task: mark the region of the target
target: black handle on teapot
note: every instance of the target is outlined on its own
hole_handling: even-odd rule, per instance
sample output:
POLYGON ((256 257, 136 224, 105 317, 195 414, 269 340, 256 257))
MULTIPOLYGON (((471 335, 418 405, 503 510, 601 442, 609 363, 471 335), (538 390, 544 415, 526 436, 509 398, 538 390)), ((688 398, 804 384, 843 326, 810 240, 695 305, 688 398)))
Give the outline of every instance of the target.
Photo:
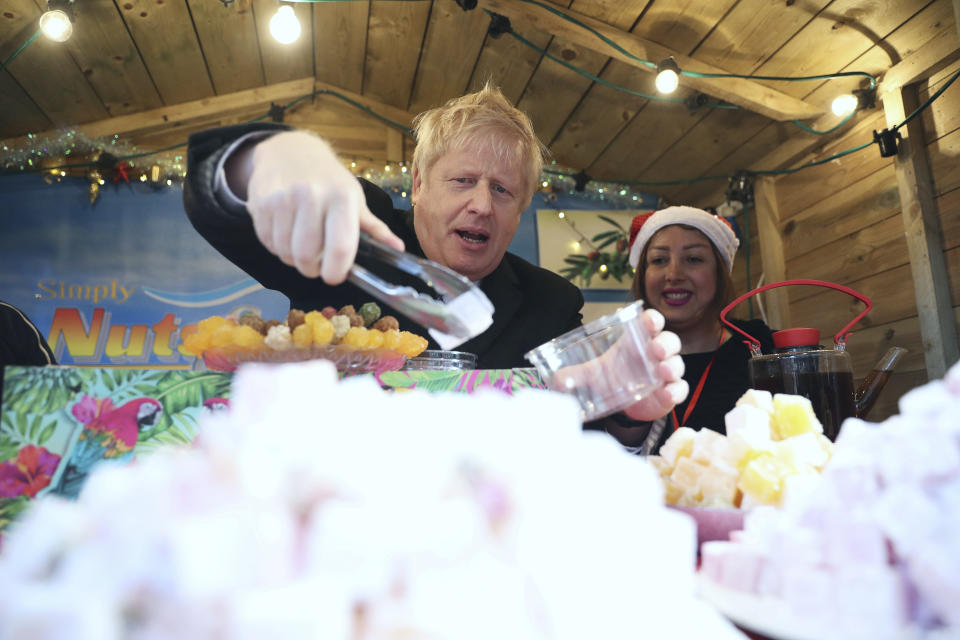
POLYGON ((852 332, 847 332, 850 328, 864 317, 872 308, 872 301, 862 294, 845 286, 820 280, 799 279, 782 281, 765 285, 748 292, 737 298, 725 307, 720 314, 721 322, 731 330, 737 332, 748 339, 744 341, 755 355, 760 354, 760 342, 755 338, 730 322, 726 317, 729 312, 743 301, 757 293, 776 288, 789 285, 810 285, 828 287, 846 293, 858 299, 865 304, 865 309, 839 331, 834 337, 834 343, 843 348, 847 339, 852 332))

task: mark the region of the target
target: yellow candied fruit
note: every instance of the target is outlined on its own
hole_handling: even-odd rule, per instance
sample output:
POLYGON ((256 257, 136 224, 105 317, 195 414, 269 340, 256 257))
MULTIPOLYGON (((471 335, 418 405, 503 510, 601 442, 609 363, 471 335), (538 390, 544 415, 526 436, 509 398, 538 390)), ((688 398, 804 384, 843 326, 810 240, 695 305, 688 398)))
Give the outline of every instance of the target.
POLYGON ((197 326, 199 333, 212 334, 217 329, 230 323, 225 317, 214 315, 216 316, 211 316, 200 321, 197 326))
POLYGON ((228 322, 227 322, 215 328, 210 336, 210 345, 213 347, 224 347, 233 344, 233 338, 235 326, 228 322))
POLYGON ((309 347, 313 342, 313 330, 311 326, 305 323, 296 326, 292 332, 292 339, 294 344, 298 347, 309 347))
POLYGON ((397 351, 400 343, 400 330, 392 329, 383 332, 384 334, 383 348, 393 351, 397 351))
POLYGON ((312 331, 312 337, 313 343, 320 345, 328 345, 333 339, 335 331, 334 327, 331 321, 318 312, 310 312, 319 314, 319 318, 310 319, 310 314, 308 314, 307 325, 311 327, 312 331))
POLYGON ((368 339, 367 348, 372 349, 380 348, 383 344, 385 339, 384 332, 376 329, 368 329, 368 339))
POLYGON ((248 348, 256 347, 262 345, 265 337, 252 327, 245 325, 239 325, 234 328, 232 337, 234 344, 241 347, 248 348))
POLYGON ((194 356, 199 356, 210 347, 210 336, 207 334, 202 334, 198 332, 190 334, 183 339, 184 348, 194 356))
POLYGON ((773 430, 780 440, 810 432, 817 433, 822 433, 823 429, 813 410, 810 400, 803 396, 784 394, 775 394, 773 400, 774 415, 771 424, 773 430))
POLYGON ((396 350, 409 358, 416 357, 425 350, 428 345, 428 341, 422 337, 407 331, 402 331, 400 334, 400 339, 396 350))
POLYGON ((309 324, 315 322, 319 321, 320 319, 327 320, 327 319, 320 311, 314 310, 306 313, 304 317, 304 321, 309 324))
POLYGON ((770 453, 763 453, 752 460, 744 467, 737 485, 742 492, 756 502, 762 504, 777 504, 781 496, 783 478, 790 471, 785 466, 783 462, 770 453))
POLYGON ((365 327, 356 326, 349 329, 342 339, 341 343, 357 348, 363 348, 367 346, 368 338, 368 331, 365 327))

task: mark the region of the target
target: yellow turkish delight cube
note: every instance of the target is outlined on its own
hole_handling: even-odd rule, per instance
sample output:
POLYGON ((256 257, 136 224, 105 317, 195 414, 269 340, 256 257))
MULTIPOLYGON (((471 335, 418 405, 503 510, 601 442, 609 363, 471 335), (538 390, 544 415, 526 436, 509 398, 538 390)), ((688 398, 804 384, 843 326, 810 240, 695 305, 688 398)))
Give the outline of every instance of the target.
POLYGON ((783 461, 769 453, 763 453, 749 461, 742 471, 737 485, 746 497, 759 504, 776 504, 780 501, 783 479, 790 469, 783 461))
POLYGON ((822 433, 824 429, 814 413, 810 400, 803 396, 787 394, 776 394, 773 398, 773 405, 774 409, 772 425, 776 437, 781 440, 808 432, 822 433))
POLYGON ((678 458, 691 456, 696 434, 696 431, 688 427, 680 427, 670 436, 661 448, 659 452, 662 457, 674 467, 677 463, 678 458))
POLYGON ((700 482, 706 467, 693 461, 688 457, 682 457, 678 459, 669 479, 680 488, 686 496, 693 500, 699 500, 701 496, 700 486, 700 482))

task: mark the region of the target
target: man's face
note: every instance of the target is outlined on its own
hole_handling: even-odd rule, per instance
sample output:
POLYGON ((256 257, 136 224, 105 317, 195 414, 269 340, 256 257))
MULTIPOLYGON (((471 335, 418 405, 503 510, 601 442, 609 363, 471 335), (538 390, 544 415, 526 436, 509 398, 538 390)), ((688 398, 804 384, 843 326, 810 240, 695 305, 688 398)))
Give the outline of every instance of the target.
POLYGON ((500 263, 517 228, 525 201, 527 187, 518 168, 504 160, 498 159, 492 150, 482 145, 470 145, 462 149, 449 151, 438 159, 423 175, 415 169, 413 175, 412 198, 415 205, 415 232, 427 258, 450 268, 474 281, 479 280, 492 272, 500 263))

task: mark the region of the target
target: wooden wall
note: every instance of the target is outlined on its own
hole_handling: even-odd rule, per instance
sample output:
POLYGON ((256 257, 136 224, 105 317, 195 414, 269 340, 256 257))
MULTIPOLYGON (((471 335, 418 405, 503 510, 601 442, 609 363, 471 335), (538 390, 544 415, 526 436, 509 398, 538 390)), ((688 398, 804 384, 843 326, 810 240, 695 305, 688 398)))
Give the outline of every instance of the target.
MULTIPOLYGON (((783 240, 783 264, 786 279, 812 278, 843 284, 871 298, 874 306, 870 314, 857 325, 848 343, 856 378, 861 380, 890 345, 909 349, 868 418, 877 421, 898 412, 896 402, 904 392, 928 381, 915 294, 893 159, 880 157, 878 146, 874 145, 825 164, 780 177, 774 181, 775 204, 780 216, 777 228, 783 240)), ((947 267, 955 322, 960 322, 960 120, 960 81, 953 83, 922 115, 924 143, 934 184, 935 203, 943 231, 943 249, 947 267)), ((789 287, 788 292, 790 325, 820 327, 826 346, 837 331, 862 308, 862 304, 840 292, 814 287, 789 287)), ((831 143, 797 165, 851 148, 870 139, 860 126, 857 132, 831 143)), ((960 63, 954 63, 918 84, 919 102, 923 102, 960 68, 960 63)), ((755 287, 763 268, 755 217, 750 220, 751 278, 755 287)), ((744 246, 734 274, 739 291, 748 289, 744 246)), ((883 110, 877 106, 871 129, 887 128, 883 110)), ((738 310, 741 316, 748 315, 745 305, 738 310)))

